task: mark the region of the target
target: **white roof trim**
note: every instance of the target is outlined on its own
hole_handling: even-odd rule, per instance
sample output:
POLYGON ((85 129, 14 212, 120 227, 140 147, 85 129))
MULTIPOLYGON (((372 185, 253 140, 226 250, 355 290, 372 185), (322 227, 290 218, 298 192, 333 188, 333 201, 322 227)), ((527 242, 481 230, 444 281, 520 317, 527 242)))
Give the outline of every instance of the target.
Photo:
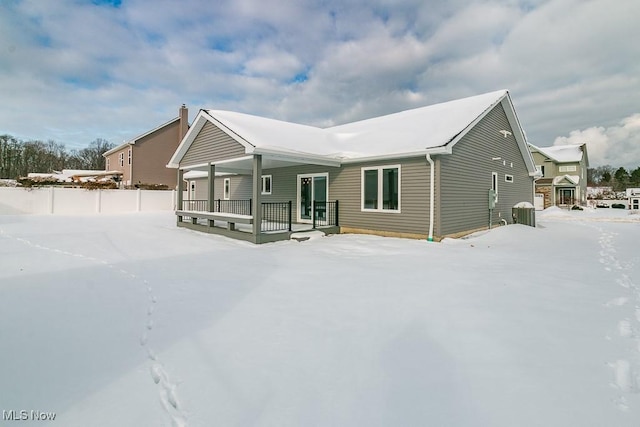
POLYGON ((326 156, 312 154, 299 152, 295 152, 287 150, 281 150, 273 148, 259 147, 254 149, 253 153, 256 154, 264 155, 271 159, 318 165, 326 166, 339 167, 341 163, 340 159, 333 158, 326 156))
POLYGON ((222 160, 214 162, 210 162, 209 164, 214 165, 222 165, 230 163, 234 163, 239 161, 250 160, 254 157, 252 156, 244 156, 242 157, 234 158, 230 159, 222 160))
POLYGON ((414 152, 409 152, 376 156, 357 157, 351 158, 343 158, 342 161, 343 164, 350 164, 367 162, 392 160, 401 158, 418 157, 422 157, 427 155, 425 154, 430 154, 434 155, 441 154, 451 154, 451 150, 449 150, 445 147, 436 147, 428 149, 414 152))
POLYGON ((214 118, 205 110, 200 109, 192 125, 174 153, 167 166, 170 168, 178 168, 180 160, 182 159, 206 123, 209 122, 217 127, 244 147, 246 153, 252 153, 254 146, 245 140, 223 124, 214 118))

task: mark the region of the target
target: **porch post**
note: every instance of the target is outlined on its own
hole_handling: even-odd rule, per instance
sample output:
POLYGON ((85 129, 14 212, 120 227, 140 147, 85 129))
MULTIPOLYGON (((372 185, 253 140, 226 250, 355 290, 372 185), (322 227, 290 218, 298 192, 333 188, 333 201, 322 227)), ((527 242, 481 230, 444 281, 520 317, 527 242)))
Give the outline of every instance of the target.
POLYGON ((254 155, 253 158, 252 185, 252 204, 253 226, 253 235, 257 237, 261 231, 262 212, 261 199, 261 193, 262 181, 261 177, 262 173, 262 155, 254 155))
POLYGON ((214 212, 214 202, 215 204, 214 195, 215 170, 215 165, 210 163, 208 173, 208 212, 214 212))
POLYGON ((177 199, 176 210, 182 210, 183 206, 183 182, 184 172, 182 169, 178 169, 177 174, 177 185, 176 189, 177 193, 177 199))

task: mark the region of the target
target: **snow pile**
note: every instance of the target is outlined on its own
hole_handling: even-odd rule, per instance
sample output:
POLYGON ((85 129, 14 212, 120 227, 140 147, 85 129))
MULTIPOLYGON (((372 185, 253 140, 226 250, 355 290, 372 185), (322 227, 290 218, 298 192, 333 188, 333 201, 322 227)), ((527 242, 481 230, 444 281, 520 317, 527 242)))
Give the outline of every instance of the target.
POLYGON ((16 187, 18 184, 16 180, 10 179, 0 179, 0 187, 16 187))
POLYGON ((299 242, 289 241, 259 246, 177 228, 172 214, 148 214, 100 216, 0 216, 0 334, 5 345, 0 353, 0 401, 5 409, 31 409, 57 412, 56 426, 269 426, 329 425, 334 426, 637 426, 640 418, 640 281, 636 247, 640 231, 636 224, 586 221, 588 214, 570 212, 567 219, 539 218, 543 227, 507 226, 444 244, 370 236, 340 235, 299 242))
POLYGON ((536 213, 536 217, 540 219, 550 219, 565 218, 565 219, 570 217, 570 212, 564 208, 564 210, 556 206, 552 206, 544 210, 536 213))

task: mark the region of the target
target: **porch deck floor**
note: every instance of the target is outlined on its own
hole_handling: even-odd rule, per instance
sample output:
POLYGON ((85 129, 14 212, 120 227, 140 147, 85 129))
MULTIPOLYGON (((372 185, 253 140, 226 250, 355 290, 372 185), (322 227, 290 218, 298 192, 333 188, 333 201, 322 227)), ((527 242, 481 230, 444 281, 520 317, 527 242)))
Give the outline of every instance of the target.
MULTIPOLYGON (((292 223, 292 232, 296 232, 309 231, 313 230, 312 224, 302 223, 292 223)), ((285 224, 282 224, 273 222, 275 223, 268 223, 269 227, 267 228, 275 228, 277 231, 261 231, 265 234, 273 233, 277 233, 285 231, 289 227, 285 224), (272 224, 275 226, 271 227, 272 224)), ((236 231, 248 233, 252 233, 252 225, 248 224, 242 224, 236 223, 235 228, 236 231)), ((215 222, 215 227, 227 228, 227 221, 217 220, 215 222)), ((205 219, 198 219, 196 224, 200 225, 207 226, 209 221, 205 219)), ((315 228, 323 228, 322 226, 318 226, 315 228)), ((184 221, 189 223, 190 221, 184 221)))

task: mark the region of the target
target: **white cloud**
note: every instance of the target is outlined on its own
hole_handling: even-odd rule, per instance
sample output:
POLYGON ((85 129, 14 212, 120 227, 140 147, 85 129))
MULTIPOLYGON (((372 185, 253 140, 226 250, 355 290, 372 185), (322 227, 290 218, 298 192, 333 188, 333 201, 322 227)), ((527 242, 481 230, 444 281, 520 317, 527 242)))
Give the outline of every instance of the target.
POLYGON ((640 167, 640 112, 622 120, 618 125, 609 127, 592 127, 582 130, 571 131, 568 137, 559 137, 555 139, 554 145, 563 145, 579 143, 586 143, 591 166, 595 167, 608 164, 617 167, 622 166, 629 169, 640 167))

